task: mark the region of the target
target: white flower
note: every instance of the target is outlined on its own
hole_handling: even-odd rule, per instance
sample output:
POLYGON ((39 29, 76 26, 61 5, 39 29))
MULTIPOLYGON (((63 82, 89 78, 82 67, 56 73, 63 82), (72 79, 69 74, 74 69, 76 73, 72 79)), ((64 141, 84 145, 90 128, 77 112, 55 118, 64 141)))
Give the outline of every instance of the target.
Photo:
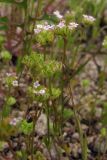
POLYGON ((43 29, 44 26, 41 24, 37 24, 37 29, 43 29))
POLYGON ((44 95, 46 91, 44 90, 46 89, 41 89, 39 92, 40 95, 44 95))
POLYGON ((61 21, 57 26, 58 28, 62 28, 65 27, 65 21, 61 21))
POLYGON ((9 77, 13 75, 10 73, 6 73, 6 77, 7 76, 9 77))
POLYGON ((16 87, 18 86, 18 81, 16 80, 15 79, 12 83, 13 86, 16 87))
POLYGON ((37 34, 44 30, 48 31, 49 30, 53 30, 55 27, 55 25, 51 24, 53 25, 49 25, 47 22, 43 25, 39 24, 36 26, 36 29, 34 29, 34 33, 37 34))
POLYGON ((34 86, 33 84, 34 88, 38 88, 40 86, 39 81, 34 82, 34 86))
POLYGON ((41 24, 37 24, 35 30, 34 28, 34 33, 37 34, 41 32, 44 26, 41 24))
POLYGON ((42 89, 38 91, 36 90, 34 90, 33 93, 37 95, 44 95, 46 93, 45 89, 42 89))
POLYGON ((70 22, 68 28, 72 30, 78 27, 78 24, 74 22, 70 22))
POLYGON ((16 126, 17 124, 17 120, 18 119, 14 118, 10 121, 10 125, 16 126))
POLYGON ((83 15, 84 20, 91 22, 94 22, 95 20, 96 19, 92 16, 88 15, 83 15))
POLYGON ((19 34, 22 32, 22 28, 21 27, 17 27, 16 29, 16 33, 19 34))
POLYGON ((55 27, 55 25, 46 25, 42 28, 45 30, 53 30, 55 27))
POLYGON ((15 118, 11 119, 9 124, 15 126, 22 120, 22 117, 17 117, 19 118, 15 118))
POLYGON ((41 32, 41 30, 39 29, 34 29, 34 33, 37 34, 41 32))
POLYGON ((62 19, 63 17, 58 10, 56 11, 53 12, 53 13, 57 18, 62 19))

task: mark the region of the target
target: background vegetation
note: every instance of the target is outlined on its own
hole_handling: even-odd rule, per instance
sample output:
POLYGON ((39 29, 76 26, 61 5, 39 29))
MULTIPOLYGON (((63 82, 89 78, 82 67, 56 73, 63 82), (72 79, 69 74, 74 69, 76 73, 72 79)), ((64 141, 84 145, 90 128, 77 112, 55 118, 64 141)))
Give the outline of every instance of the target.
POLYGON ((107 54, 106 56, 107 48, 107 0, 47 0, 0 0, 0 159, 3 160, 107 160, 107 75, 107 54))

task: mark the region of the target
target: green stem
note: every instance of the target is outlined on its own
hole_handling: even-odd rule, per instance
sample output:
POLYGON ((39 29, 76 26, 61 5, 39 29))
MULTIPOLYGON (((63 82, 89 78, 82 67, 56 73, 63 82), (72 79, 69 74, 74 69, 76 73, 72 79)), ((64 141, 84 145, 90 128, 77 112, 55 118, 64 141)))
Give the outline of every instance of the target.
POLYGON ((36 120, 33 120, 33 128, 31 141, 31 160, 34 160, 34 155, 33 157, 34 151, 34 142, 35 130, 36 120))
MULTIPOLYGON (((28 41, 29 45, 28 44, 29 53, 30 53, 32 49, 31 46, 32 48, 33 37, 34 33, 34 29, 36 24, 37 19, 39 15, 39 11, 42 1, 43 0, 38 0, 37 2, 37 6, 35 16, 35 20, 33 21, 31 33, 29 43, 28 41)), ((33 9, 33 8, 32 7, 32 9, 33 9)))
MULTIPOLYGON (((48 147, 50 143, 50 110, 49 103, 47 103, 47 121, 48 135, 48 147)), ((50 97, 51 97, 52 93, 51 79, 50 77, 49 80, 49 89, 50 97)), ((50 98, 50 99, 51 99, 51 98, 50 98)))
POLYGON ((35 113, 35 115, 33 119, 33 128, 31 138, 31 160, 34 160, 34 155, 33 157, 34 151, 34 141, 35 133, 35 129, 36 123, 41 113, 42 109, 38 112, 38 108, 36 108, 35 113))
POLYGON ((32 49, 32 41, 34 33, 34 30, 36 22, 38 15, 42 0, 38 0, 37 2, 37 6, 35 16, 35 20, 34 20, 32 25, 32 29, 30 32, 30 24, 31 26, 29 17, 32 16, 33 12, 35 8, 34 7, 34 2, 35 4, 34 0, 29 0, 31 1, 27 0, 27 8, 25 10, 25 20, 24 25, 25 23, 24 28, 24 39, 23 50, 24 54, 30 54, 32 49), (28 33, 30 33, 29 37, 28 34, 28 33))
POLYGON ((86 135, 84 135, 82 130, 79 118, 76 110, 74 100, 72 91, 71 86, 69 86, 71 98, 73 107, 74 115, 77 128, 77 129, 79 133, 80 138, 80 142, 82 150, 82 154, 83 160, 87 160, 87 144, 86 135))
POLYGON ((66 61, 66 54, 67 44, 67 40, 65 36, 63 39, 64 43, 64 47, 62 59, 62 69, 61 82, 61 106, 62 104, 61 113, 61 133, 62 131, 63 121, 64 107, 64 95, 63 97, 64 89, 64 69, 66 61))
POLYGON ((28 8, 29 4, 29 0, 27 0, 27 8, 25 10, 25 15, 24 28, 23 42, 23 51, 24 55, 27 54, 27 34, 29 23, 29 13, 28 8))

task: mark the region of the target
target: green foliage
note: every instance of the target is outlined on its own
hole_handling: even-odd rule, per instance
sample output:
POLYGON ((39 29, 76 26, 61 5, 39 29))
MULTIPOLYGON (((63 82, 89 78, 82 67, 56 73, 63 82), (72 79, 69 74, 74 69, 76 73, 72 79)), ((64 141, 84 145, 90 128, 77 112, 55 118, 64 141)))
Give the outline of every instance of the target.
POLYGON ((0 30, 7 30, 8 28, 8 24, 7 26, 8 20, 8 18, 6 17, 0 17, 0 30))
MULTIPOLYGON (((52 86, 50 95, 51 99, 56 99, 60 96, 61 92, 62 91, 58 88, 53 88, 52 86)), ((49 90, 49 92, 50 92, 50 91, 49 90)))
POLYGON ((0 36, 0 45, 4 43, 5 41, 5 37, 1 35, 0 36))
POLYGON ((86 79, 82 80, 82 86, 85 87, 89 87, 90 83, 90 80, 86 79))
POLYGON ((102 137, 106 137, 107 133, 107 129, 106 128, 102 128, 101 131, 101 135, 102 137))
POLYGON ((26 135, 30 135, 33 129, 33 123, 31 123, 33 122, 29 123, 25 120, 23 120, 22 122, 21 120, 20 128, 19 128, 21 132, 22 132, 26 135))
POLYGON ((107 36, 105 36, 103 43, 104 48, 106 48, 107 50, 107 36))
POLYGON ((1 3, 11 4, 15 4, 19 6, 20 7, 26 8, 27 6, 27 1, 26 0, 22 0, 21 3, 19 0, 19 2, 16 0, 0 0, 1 3))
POLYGON ((99 73, 98 82, 99 87, 103 87, 104 85, 104 83, 106 79, 106 75, 105 71, 102 71, 99 73))
POLYGON ((41 77, 45 77, 48 78, 54 76, 52 75, 56 76, 59 72, 60 74, 61 69, 61 65, 62 67, 61 63, 58 62, 54 60, 48 60, 44 61, 44 56, 42 54, 34 53, 29 56, 27 54, 24 58, 23 63, 30 69, 32 74, 34 75, 35 72, 36 74, 37 75, 41 77))
POLYGON ((44 63, 42 67, 41 73, 42 73, 44 77, 50 78, 50 77, 59 75, 61 71, 62 66, 60 62, 53 60, 49 60, 45 62, 44 63))
POLYGON ((64 111, 64 119, 66 120, 73 117, 74 116, 74 112, 70 109, 65 108, 64 111))
POLYGON ((9 106, 11 106, 15 104, 16 103, 16 99, 15 98, 11 96, 12 97, 8 97, 6 104, 9 106))
POLYGON ((63 37, 67 37, 69 39, 68 37, 72 36, 73 34, 77 29, 75 27, 71 29, 70 30, 68 25, 70 25, 65 23, 65 27, 56 27, 55 32, 56 35, 59 35, 63 37))
POLYGON ((9 124, 10 120, 10 118, 6 117, 0 121, 0 140, 6 140, 10 138, 10 136, 15 135, 17 132, 17 127, 15 126, 13 126, 9 124))
POLYGON ((105 127, 107 124, 107 102, 104 102, 103 104, 104 108, 103 106, 102 119, 102 123, 105 127))
POLYGON ((6 17, 0 17, 0 23, 7 23, 8 22, 8 18, 6 17))
POLYGON ((4 104, 2 112, 2 116, 5 117, 9 116, 11 110, 11 106, 15 104, 16 103, 16 99, 14 97, 10 96, 11 97, 7 97, 6 100, 5 104, 4 104))
POLYGON ((54 39, 54 33, 51 31, 44 31, 40 32, 37 36, 36 34, 36 41, 42 45, 48 45, 52 43, 54 39))
POLYGON ((3 50, 0 54, 1 58, 5 61, 10 61, 12 57, 12 56, 7 50, 3 50))
POLYGON ((46 160, 46 159, 43 154, 39 151, 37 151, 35 157, 36 160, 46 160))
POLYGON ((36 89, 30 86, 27 88, 27 93, 29 97, 33 100, 35 100, 39 102, 44 102, 49 99, 49 93, 45 87, 43 86, 41 86, 36 89), (42 91, 46 92, 43 94, 41 94, 42 91))
POLYGON ((0 151, 2 151, 6 143, 5 141, 0 141, 0 151))
POLYGON ((43 55, 41 54, 36 53, 32 53, 30 56, 26 55, 23 60, 22 63, 24 64, 31 69, 37 70, 36 69, 35 67, 38 66, 36 67, 41 68, 41 66, 44 61, 43 55))
POLYGON ((5 83, 10 89, 13 85, 13 81, 17 79, 16 78, 15 76, 8 76, 6 77, 5 78, 5 83))
MULTIPOLYGON (((15 7, 19 9, 21 7, 23 13, 20 24, 17 25, 16 14, 12 15, 9 19, 6 17, 0 17, 0 28, 5 36, 0 36, 0 55, 1 65, 3 64, 7 71, 15 72, 17 67, 18 72, 15 77, 11 74, 4 78, 3 84, 0 78, 0 85, 1 93, 5 96, 1 113, 0 130, 0 139, 8 141, 11 135, 15 135, 17 133, 24 133, 26 147, 21 151, 15 152, 19 159, 25 160, 28 158, 40 160, 45 160, 44 156, 39 150, 38 152, 39 147, 34 145, 35 136, 34 135, 36 123, 41 113, 45 114, 47 119, 46 122, 47 133, 42 137, 46 140, 45 144, 50 154, 50 146, 54 144, 59 157, 61 157, 59 148, 63 149, 69 156, 71 151, 65 144, 65 149, 60 142, 60 138, 62 138, 63 131, 63 127, 69 119, 75 120, 75 125, 80 137, 80 141, 82 152, 82 160, 88 160, 88 150, 87 139, 81 126, 81 108, 85 96, 77 91, 79 87, 85 90, 87 87, 91 88, 91 81, 89 77, 87 77, 83 80, 79 79, 79 75, 84 72, 85 67, 91 59, 88 55, 95 50, 97 41, 100 43, 98 38, 103 37, 102 32, 101 24, 104 20, 102 14, 107 2, 104 0, 82 0, 84 1, 76 0, 70 0, 66 2, 68 6, 61 12, 66 14, 62 15, 60 19, 52 14, 48 14, 48 9, 53 1, 51 0, 46 2, 42 0, 38 0, 35 5, 35 0, 24 0, 20 1, 14 0, 0 0, 1 3, 13 8, 15 7), (9 122, 12 118, 11 114, 12 106, 18 102, 20 109, 24 112, 24 119, 17 124, 9 122), (18 57, 18 65, 16 66, 11 65, 12 55, 9 51, 5 49, 5 46, 14 52, 14 50, 21 53, 18 57), (17 37, 17 33, 18 35, 17 39, 21 41, 19 46, 9 46, 13 39, 17 37), (65 99, 72 101, 72 109, 65 103, 65 99), (75 105, 75 99, 76 95, 80 95, 78 100, 79 104, 75 105), (32 84, 36 81, 40 82, 40 86, 36 87, 32 84), (14 89, 14 82, 15 80, 18 84, 17 90, 14 89), (19 26, 21 26, 21 33, 16 32, 19 26), (8 69, 5 65, 9 66, 10 64, 12 69, 8 69), (37 24, 41 26, 39 31, 37 24), (17 94, 17 100, 13 95, 17 94), (65 12, 69 7, 69 12, 65 12), (10 31, 12 27, 14 32, 10 31), (80 104, 80 109, 77 108, 80 104), (87 19, 84 15, 85 15, 89 18, 87 19), (27 116, 28 122, 25 118, 27 116), (89 20, 90 16, 92 21, 89 20), (8 28, 10 32, 7 32, 8 28), (45 4, 47 5, 45 9, 45 4), (79 110, 80 114, 78 116, 79 110), (35 118, 33 115, 34 112, 35 118), (9 63, 2 63, 7 62, 9 63)), ((91 95, 92 98, 90 103, 93 108, 92 112, 95 113, 95 108, 97 105, 97 99, 93 101, 93 97, 97 97, 96 91, 101 92, 106 80, 106 71, 101 70, 98 74, 97 84, 98 88, 95 88, 95 96, 91 95)), ((103 125, 100 136, 106 137, 107 115, 107 105, 104 101, 103 108, 102 117, 101 121, 103 125)), ((107 50, 107 36, 104 35, 103 47, 107 50)), ((0 149, 2 149, 3 145, 0 141, 0 149)), ((14 149, 12 153, 14 156, 14 149)), ((64 139, 61 140, 62 144, 64 139)), ((90 101, 90 98, 86 101, 90 101)), ((92 57, 94 58, 94 53, 92 57)), ((88 102, 87 104, 89 108, 88 102)))

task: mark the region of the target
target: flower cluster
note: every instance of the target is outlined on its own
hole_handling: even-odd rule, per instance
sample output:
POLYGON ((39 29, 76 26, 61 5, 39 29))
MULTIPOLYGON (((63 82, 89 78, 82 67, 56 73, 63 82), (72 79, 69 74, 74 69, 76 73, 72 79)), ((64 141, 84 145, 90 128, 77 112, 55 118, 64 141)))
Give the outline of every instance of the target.
POLYGON ((92 16, 88 15, 83 15, 83 17, 86 22, 90 22, 93 23, 95 20, 96 19, 92 16))
POLYGON ((42 44, 45 44, 45 40, 46 42, 50 42, 52 41, 54 36, 52 32, 45 32, 48 31, 54 31, 54 33, 59 34, 63 34, 61 35, 66 34, 67 34, 67 33, 72 31, 76 29, 78 26, 78 24, 74 22, 71 22, 68 24, 67 25, 65 20, 61 20, 57 25, 52 24, 52 25, 47 24, 45 25, 38 24, 36 29, 34 29, 35 34, 39 35, 41 35, 37 37, 37 41, 42 44), (41 33, 43 34, 40 34, 41 33))
POLYGON ((18 81, 16 80, 15 79, 12 83, 13 86, 16 87, 18 86, 18 81))
POLYGON ((42 31, 49 31, 50 29, 50 31, 54 29, 55 27, 55 25, 54 24, 50 25, 46 23, 47 24, 38 24, 36 25, 36 29, 34 29, 34 33, 37 34, 41 32, 42 31))
POLYGON ((15 126, 22 121, 22 117, 19 117, 11 119, 9 124, 13 126, 15 126))
POLYGON ((56 27, 61 28, 65 27, 65 21, 64 20, 60 22, 58 23, 60 24, 56 25, 56 27))
POLYGON ((39 81, 34 82, 33 86, 35 89, 34 89, 34 94, 36 94, 36 95, 44 95, 46 93, 46 89, 45 88, 41 88, 39 81), (36 89, 36 90, 35 90, 36 89))
POLYGON ((78 27, 78 24, 74 22, 70 22, 68 27, 71 31, 72 30, 78 27))
POLYGON ((19 85, 18 82, 17 78, 18 80, 18 78, 15 73, 6 73, 5 84, 6 82, 6 87, 13 86, 13 87, 17 87, 19 85))
POLYGON ((70 22, 67 26, 66 24, 64 20, 60 22, 59 23, 56 27, 60 28, 67 27, 72 30, 78 27, 78 24, 74 22, 70 22))
POLYGON ((57 29, 61 29, 66 28, 68 30, 75 30, 73 29, 77 28, 78 24, 74 22, 70 22, 69 24, 66 24, 66 22, 63 17, 63 15, 61 15, 59 11, 54 11, 53 14, 61 21, 57 24, 49 24, 46 22, 43 24, 37 24, 34 30, 34 33, 37 34, 38 34, 45 31, 56 31, 57 29))
POLYGON ((34 82, 34 88, 38 88, 40 86, 39 81, 35 81, 37 82, 34 82))
POLYGON ((11 75, 12 77, 12 73, 6 73, 6 76, 10 77, 11 75))
POLYGON ((44 95, 46 93, 46 89, 42 89, 38 91, 33 90, 35 91, 33 92, 37 95, 44 95))
POLYGON ((58 10, 54 11, 53 13, 58 19, 62 19, 63 18, 63 14, 62 16, 58 10))
POLYGON ((34 29, 35 34, 37 34, 41 32, 42 31, 46 31, 53 30, 58 28, 61 29, 65 27, 67 27, 71 30, 72 30, 78 27, 78 24, 74 22, 70 22, 67 26, 64 20, 62 21, 60 21, 58 25, 57 23, 56 27, 54 24, 50 25, 46 24, 48 25, 43 25, 39 24, 41 25, 38 24, 36 29, 34 29))

